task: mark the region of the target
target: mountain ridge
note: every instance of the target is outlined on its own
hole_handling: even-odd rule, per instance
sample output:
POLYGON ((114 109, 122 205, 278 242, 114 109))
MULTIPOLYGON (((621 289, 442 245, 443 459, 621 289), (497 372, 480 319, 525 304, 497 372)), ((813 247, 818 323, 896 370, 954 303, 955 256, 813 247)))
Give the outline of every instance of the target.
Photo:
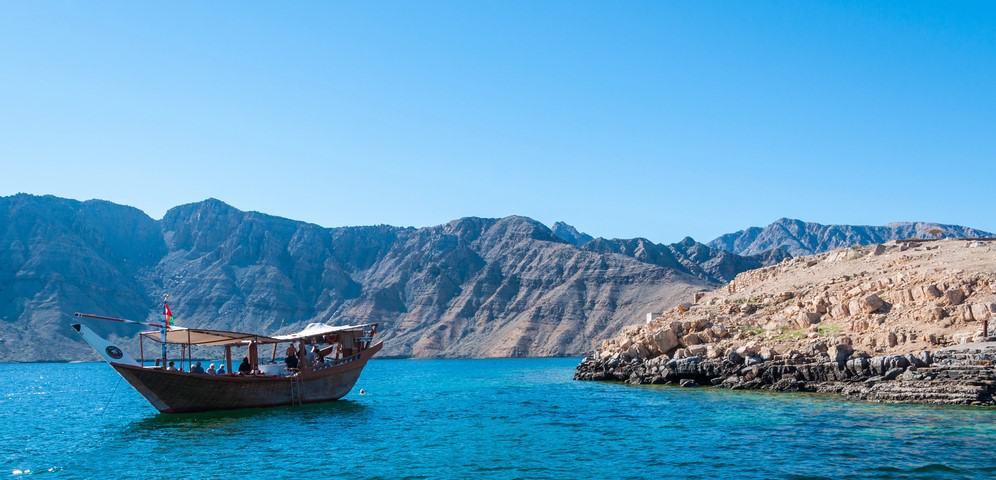
POLYGON ((880 226, 858 225, 822 224, 783 217, 764 227, 753 227, 719 236, 706 245, 740 255, 756 255, 775 248, 784 248, 786 252, 794 256, 809 255, 849 246, 883 243, 887 241, 914 238, 977 238, 994 236, 992 233, 968 227, 928 222, 895 222, 880 226), (935 228, 939 233, 931 233, 935 228))
MULTIPOLYGON (((500 218, 465 217, 430 227, 398 227, 387 225, 330 227, 239 209, 215 198, 172 207, 157 221, 138 209, 101 200, 78 201, 58 197, 20 194, 0 199, 0 360, 72 360, 93 357, 68 327, 73 311, 90 311, 140 320, 157 319, 162 293, 170 292, 173 311, 182 326, 283 333, 314 321, 381 322, 386 355, 426 357, 546 356, 580 354, 651 312, 660 312, 687 299, 695 292, 716 288, 740 272, 779 262, 789 256, 785 248, 741 256, 689 238, 667 246, 644 239, 597 239, 561 222, 552 228, 523 215, 500 218)), ((135 332, 110 325, 107 335, 126 337, 135 332)))
MULTIPOLYGON (((512 216, 496 219, 468 217, 425 228, 378 226, 328 228, 256 212, 245 212, 216 199, 176 206, 156 221, 134 208, 101 201, 83 202, 48 196, 17 195, 0 199, 0 356, 4 360, 70 360, 91 357, 85 346, 69 332, 72 311, 88 311, 135 319, 157 319, 162 294, 169 291, 174 314, 181 325, 232 330, 273 332, 293 330, 313 321, 382 322, 387 356, 491 356, 576 354, 589 348, 592 342, 651 311, 659 311, 715 283, 625 256, 581 250, 557 238, 548 227, 528 217, 512 216)), ((117 326, 106 326, 108 336, 126 336, 135 334, 117 326)))

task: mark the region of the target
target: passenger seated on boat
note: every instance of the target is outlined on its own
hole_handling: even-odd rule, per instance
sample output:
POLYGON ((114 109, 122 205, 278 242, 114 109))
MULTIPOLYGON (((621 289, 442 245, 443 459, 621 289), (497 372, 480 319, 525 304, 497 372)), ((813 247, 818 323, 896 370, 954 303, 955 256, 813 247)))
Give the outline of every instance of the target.
POLYGON ((316 344, 311 348, 311 357, 313 365, 320 366, 324 363, 324 357, 321 351, 316 344))
POLYGON ((206 371, 207 374, 212 375, 216 375, 217 373, 216 368, 214 363, 211 363, 206 371))
POLYGON ((221 364, 218 369, 217 371, 217 375, 224 375, 228 372, 226 372, 226 368, 224 364, 221 364))
POLYGON ((287 349, 285 353, 286 354, 285 361, 287 368, 292 370, 298 368, 298 361, 297 352, 295 348, 292 343, 287 349))
POLYGON ((166 370, 169 371, 178 371, 175 365, 174 361, 169 361, 166 370))
POLYGON ((252 370, 248 357, 243 357, 238 369, 238 375, 250 375, 252 372, 252 370))
POLYGON ((190 370, 190 373, 203 374, 205 373, 200 361, 194 363, 190 370))
POLYGON ((155 365, 154 368, 158 369, 162 367, 161 362, 161 360, 157 358, 155 361, 155 365))

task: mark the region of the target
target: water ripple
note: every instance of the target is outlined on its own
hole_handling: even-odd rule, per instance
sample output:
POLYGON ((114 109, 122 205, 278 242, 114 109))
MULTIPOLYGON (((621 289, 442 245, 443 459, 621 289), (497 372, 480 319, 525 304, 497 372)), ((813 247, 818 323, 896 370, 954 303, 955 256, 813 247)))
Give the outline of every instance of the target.
POLYGON ((99 364, 0 365, 0 378, 18 380, 0 382, 0 421, 7 427, 0 439, 0 462, 15 477, 45 473, 55 477, 186 478, 259 476, 294 477, 303 476, 385 478, 640 478, 681 476, 687 478, 993 478, 996 468, 991 452, 996 451, 996 410, 857 403, 820 395, 735 392, 702 388, 640 387, 570 381, 574 359, 508 360, 373 361, 358 384, 369 393, 326 405, 187 415, 159 415, 106 366, 99 364))

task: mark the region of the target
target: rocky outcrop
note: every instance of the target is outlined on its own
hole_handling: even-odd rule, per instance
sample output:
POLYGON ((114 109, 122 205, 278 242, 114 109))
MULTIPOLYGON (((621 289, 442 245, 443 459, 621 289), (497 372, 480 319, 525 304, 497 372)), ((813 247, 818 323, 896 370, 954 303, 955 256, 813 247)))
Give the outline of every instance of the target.
POLYGON ((732 352, 714 359, 697 355, 673 358, 658 356, 647 361, 631 358, 627 361, 620 358, 601 360, 594 357, 585 357, 575 372, 575 380, 617 380, 632 384, 712 385, 732 389, 755 389, 780 391, 834 393, 866 401, 977 405, 996 405, 996 367, 996 342, 969 346, 954 347, 933 353, 926 351, 915 354, 868 357, 863 355, 851 356, 848 350, 841 351, 779 354, 748 351, 732 352))
POLYGON ((687 378, 701 385, 716 385, 729 388, 832 392, 867 400, 971 404, 992 404, 996 374, 993 360, 996 350, 988 323, 996 311, 996 241, 905 242, 838 250, 821 255, 789 259, 777 265, 739 274, 725 289, 697 295, 646 324, 625 329, 619 336, 604 342, 578 366, 575 378, 582 380, 615 380, 641 384, 680 383, 687 378))

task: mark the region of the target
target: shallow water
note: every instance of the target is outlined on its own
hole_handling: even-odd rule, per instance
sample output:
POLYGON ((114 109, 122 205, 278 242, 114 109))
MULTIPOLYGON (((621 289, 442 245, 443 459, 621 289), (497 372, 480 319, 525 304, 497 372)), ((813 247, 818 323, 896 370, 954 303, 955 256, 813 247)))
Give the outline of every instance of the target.
POLYGON ((24 470, 50 478, 344 478, 639 478, 680 476, 690 478, 996 478, 996 410, 857 403, 824 396, 633 386, 571 381, 575 359, 509 359, 505 360, 376 360, 370 363, 353 392, 343 401, 302 407, 185 415, 160 415, 105 364, 0 364, 0 468, 0 475, 25 478, 24 470))

